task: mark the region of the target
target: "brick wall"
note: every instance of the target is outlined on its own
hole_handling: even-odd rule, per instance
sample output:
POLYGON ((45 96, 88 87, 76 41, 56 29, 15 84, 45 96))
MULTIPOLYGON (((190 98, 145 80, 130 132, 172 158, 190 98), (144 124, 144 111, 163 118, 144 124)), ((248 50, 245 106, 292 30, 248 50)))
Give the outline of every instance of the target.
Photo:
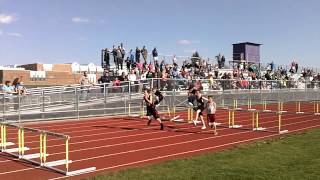
POLYGON ((67 72, 72 72, 71 64, 53 64, 53 66, 52 71, 67 72))
POLYGON ((43 71, 43 65, 41 64, 36 63, 32 64, 29 64, 18 66, 24 68, 27 70, 36 71, 43 71))
MULTIPOLYGON (((22 78, 22 80, 27 87, 54 86, 65 85, 78 84, 79 80, 82 75, 83 74, 74 74, 70 72, 60 72, 50 71, 46 72, 46 78, 41 79, 31 78, 30 77, 30 71, 28 70, 0 70, 0 84, 4 83, 4 81, 9 80, 12 82, 15 78, 22 78)), ((100 77, 100 74, 95 76, 100 77)))

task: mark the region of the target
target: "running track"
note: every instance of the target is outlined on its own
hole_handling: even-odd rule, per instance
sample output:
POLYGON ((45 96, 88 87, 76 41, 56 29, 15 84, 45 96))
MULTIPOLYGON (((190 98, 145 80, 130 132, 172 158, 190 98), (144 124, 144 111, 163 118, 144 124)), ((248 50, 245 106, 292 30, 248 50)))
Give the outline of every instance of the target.
MULTIPOLYGON (((138 167, 174 159, 193 156, 199 154, 221 150, 241 144, 263 139, 272 138, 280 136, 278 133, 270 132, 256 132, 245 130, 224 128, 220 127, 218 133, 215 137, 210 129, 201 130, 201 125, 196 128, 193 124, 165 122, 166 127, 165 131, 160 131, 158 123, 155 120, 150 127, 146 127, 146 120, 135 118, 136 119, 98 118, 97 119, 77 120, 50 123, 32 124, 27 125, 30 127, 66 134, 71 136, 70 143, 70 159, 74 161, 70 165, 70 171, 95 166, 97 170, 91 173, 72 177, 72 179, 78 179, 91 176, 106 171, 111 171, 133 167, 138 167)), ((0 179, 30 179, 66 179, 66 177, 57 173, 22 162, 1 153, 0 154, 0 179)), ((285 129, 292 133, 320 127, 320 117, 309 114, 297 115, 293 113, 283 115, 282 129, 285 129)), ((56 139, 48 138, 47 146, 49 155, 47 161, 59 160, 65 158, 64 150, 65 146, 63 141, 56 139)), ((266 113, 260 115, 260 126, 265 127, 273 132, 278 129, 278 117, 274 114, 266 113)), ((25 146, 30 147, 31 151, 26 151, 26 155, 39 152, 39 136, 28 132, 25 133, 25 146)), ((236 124, 242 125, 248 128, 252 127, 252 113, 248 112, 236 112, 236 124)), ((228 112, 224 110, 217 111, 217 121, 227 125, 228 119, 228 112)), ((12 129, 8 129, 8 141, 13 142, 17 141, 17 133, 12 129)), ((294 111, 295 108, 293 104, 286 104, 284 110, 294 111)), ((312 109, 311 105, 305 104, 304 109, 312 109)), ((180 113, 180 116, 186 119, 186 113, 180 113)), ((271 105, 269 109, 276 109, 275 105, 271 105)))

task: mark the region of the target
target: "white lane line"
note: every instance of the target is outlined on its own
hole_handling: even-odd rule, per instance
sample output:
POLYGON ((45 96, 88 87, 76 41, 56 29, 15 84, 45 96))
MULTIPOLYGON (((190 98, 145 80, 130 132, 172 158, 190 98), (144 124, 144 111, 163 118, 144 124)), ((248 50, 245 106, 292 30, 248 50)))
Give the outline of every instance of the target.
MULTIPOLYGON (((130 144, 133 142, 128 142, 130 143, 125 143, 109 145, 103 147, 99 147, 97 148, 113 147, 111 146, 121 145, 130 144)), ((306 122, 311 121, 313 121, 313 119, 310 120, 301 122, 300 121, 295 123, 292 123, 289 125, 293 124, 297 124, 306 122)), ((159 133, 163 133, 167 131, 160 131, 156 132, 146 133, 147 134, 159 133)), ((55 147, 64 146, 64 144, 57 144, 59 145, 48 146, 51 147, 55 147)), ((0 161, 0 163, 10 162, 10 160, 3 160, 5 161, 0 161)), ((264 124, 272 122, 277 122, 275 121, 269 121, 267 122, 261 123, 259 124, 264 124)), ((98 140, 94 140, 92 141, 84 141, 87 143, 98 141, 98 140)), ((166 136, 169 137, 178 137, 182 135, 175 135, 173 136, 166 136)), ((70 152, 83 151, 83 149, 82 149, 78 150, 72 151, 70 152)), ((134 141, 134 143, 144 142, 144 140, 142 141, 134 141)), ((54 153, 51 155, 56 155, 61 154, 63 153, 54 153)), ((70 143, 73 144, 79 144, 83 142, 78 142, 76 143, 70 143)), ((291 118, 287 118, 290 119, 294 119, 297 117, 293 117, 291 118)), ((147 139, 150 141, 154 140, 156 139, 147 139)), ((188 127, 186 128, 181 128, 184 129, 191 129, 188 127)), ((124 136, 120 138, 127 137, 129 137, 128 136, 124 136)), ((105 140, 103 139, 99 139, 99 142, 101 140, 105 140)), ((90 149, 96 149, 94 148, 96 147, 92 148, 90 149)), ((131 136, 136 136, 137 135, 133 135, 131 136)), ((197 127, 193 127, 191 128, 195 128, 197 127)), ((38 149, 40 148, 36 148, 34 149, 38 149)), ((248 120, 243 120, 246 121, 248 120)), ((285 126, 287 125, 282 125, 285 126)), ((109 139, 111 138, 106 138, 109 139)), ((130 136, 132 135, 128 135, 130 136)), ((160 139, 162 139, 161 137, 160 139)), ((88 150, 90 150, 89 148, 88 150)))
MULTIPOLYGON (((106 155, 94 157, 83 159, 75 160, 72 162, 77 162, 94 159, 106 157, 113 155, 125 154, 126 153, 134 152, 146 150, 157 148, 165 147, 170 146, 182 144, 199 141, 221 137, 230 136, 240 134, 249 133, 253 133, 250 131, 246 131, 244 132, 240 132, 224 135, 220 136, 216 136, 212 137, 199 139, 195 140, 187 141, 180 143, 169 144, 167 145, 157 146, 146 148, 145 148, 138 150, 134 150, 122 152, 117 153, 113 154, 106 155)), ((29 168, 13 171, 6 172, 4 173, 0 173, 0 175, 5 174, 17 172, 20 172, 26 170, 31 170, 40 167, 36 167, 34 168, 29 168)), ((300 122, 294 123, 286 124, 286 126, 303 123, 307 122, 305 120, 304 122, 300 122)), ((99 148, 103 148, 106 146, 100 146, 98 147, 93 148, 95 149, 99 148)), ((88 148, 86 149, 81 149, 80 151, 85 151, 92 148, 88 148)), ((52 155, 65 154, 63 153, 54 153, 56 154, 52 154, 52 155)), ((310 121, 316 120, 318 119, 313 119, 311 120, 307 120, 310 121)), ((275 128, 278 126, 273 126, 275 127, 271 127, 271 128, 275 128)), ((294 130, 290 132, 294 132, 298 130, 294 130)), ((318 126, 313 126, 316 127, 320 126, 320 125, 316 125, 318 126)), ((306 128, 300 128, 301 130, 306 128)), ((309 127, 307 129, 311 128, 313 127, 309 127)), ((276 134, 274 135, 278 135, 280 134, 276 134)), ((204 131, 207 132, 209 131, 204 131)), ((75 151, 70 151, 73 152, 75 151)), ((222 130, 224 130, 223 128, 222 130)), ((226 128, 225 130, 227 130, 226 128)), ((188 133, 187 135, 189 135, 188 133)), ((151 138, 150 140, 152 140, 151 138)), ((78 151, 80 150, 76 150, 78 151)))
MULTIPOLYGON (((124 138, 136 136, 142 135, 146 134, 145 135, 149 134, 160 133, 167 132, 165 131, 159 131, 157 132, 153 132, 138 134, 123 136, 116 137, 112 138, 105 138, 93 140, 83 141, 78 141, 74 143, 70 143, 70 145, 73 145, 78 144, 98 141, 105 140, 113 139, 124 138)), ((117 132, 103 133, 89 135, 79 136, 73 136, 72 139, 77 138, 82 138, 86 136, 90 136, 101 135, 111 134, 121 132, 129 132, 127 131, 115 131, 117 132)), ((277 122, 277 120, 272 120, 270 121, 265 121, 262 123, 260 123, 260 125, 277 122)), ((48 146, 49 148, 52 147, 57 147, 65 145, 63 144, 60 144, 56 145, 48 146)), ((177 129, 179 130, 188 129, 192 129, 192 127, 186 127, 188 128, 177 129)), ((288 118, 285 120, 296 119, 296 117, 295 117, 291 117, 293 118, 288 118)), ((33 143, 37 143, 37 141, 33 141, 25 144, 33 143)), ((242 122, 247 121, 249 120, 245 120, 241 121, 237 121, 240 122, 242 122)), ((52 140, 47 140, 50 141, 58 141, 54 139, 52 140)), ((141 128, 144 129, 153 129, 151 128, 141 128)), ((252 125, 250 124, 246 125, 248 126, 252 125)), ((309 121, 305 121, 303 122, 307 122, 309 121)), ((175 126, 179 126, 179 123, 178 125, 175 126)), ((183 125, 182 123, 181 127, 183 125)), ((131 130, 134 131, 136 130, 131 130)), ((38 149, 40 148, 35 148, 38 149)), ((285 126, 284 124, 283 126, 285 126)))
MULTIPOLYGON (((85 127, 89 126, 87 125, 90 124, 95 124, 99 123, 94 120, 88 120, 88 121, 82 123, 70 124, 71 126, 72 127, 62 128, 47 129, 51 131, 60 130, 64 130, 77 129, 85 127), (79 124, 83 125, 85 126, 78 126, 79 124), (94 121, 96 122, 91 122, 94 121)), ((124 120, 126 122, 118 122, 122 120, 120 119, 112 119, 108 120, 100 120, 104 123, 110 123, 110 121, 117 121, 113 123, 110 124, 127 124, 139 122, 140 121, 135 120, 136 121, 124 120)), ((220 119, 225 118, 229 115, 225 114, 222 114, 220 118, 220 116, 217 116, 217 119, 220 119)), ((48 126, 44 126, 47 127, 61 127, 59 126, 65 127, 69 125, 67 124, 65 125, 60 125, 54 126, 56 125, 48 126)), ((74 133, 77 132, 84 132, 82 131, 69 131, 74 133)), ((242 114, 238 116, 242 116, 247 117, 247 116, 248 115, 242 114)), ((16 132, 11 132, 7 134, 16 134, 16 132)), ((37 128, 37 126, 32 126, 32 128, 37 128)), ((144 119, 140 120, 142 121, 146 120, 144 119)), ((34 136, 29 136, 32 137, 36 137, 34 136)), ((27 132, 26 132, 24 133, 29 133, 27 132)), ((39 128, 41 128, 40 126, 39 128)), ((187 114, 186 115, 187 117, 187 114)), ((27 138, 27 135, 26 136, 27 138)))
MULTIPOLYGON (((161 156, 156 157, 133 162, 122 164, 117 165, 105 168, 98 169, 92 172, 95 172, 104 171, 121 167, 128 166, 136 164, 143 163, 156 160, 182 155, 188 154, 196 152, 206 151, 207 150, 211 150, 227 146, 239 144, 257 140, 268 138, 276 136, 279 136, 279 134, 271 134, 273 135, 268 135, 260 137, 243 140, 229 143, 215 146, 204 148, 193 150, 183 152, 179 153, 172 154, 161 156)), ((300 131, 317 127, 320 127, 320 125, 315 125, 317 126, 314 126, 306 128, 301 128, 296 130, 290 131, 292 132, 296 132, 300 131)), ((48 180, 55 180, 60 179, 67 178, 69 177, 59 177, 50 179, 48 180)))
MULTIPOLYGON (((68 134, 72 133, 85 132, 89 132, 94 131, 101 130, 101 128, 95 128, 93 129, 85 130, 73 131, 69 131, 68 134)), ((100 124, 99 126, 117 125, 121 124, 121 125, 125 124, 138 123, 136 122, 119 122, 121 123, 107 124, 100 124)), ((29 136, 25 135, 26 138, 35 137, 39 137, 35 135, 36 136, 29 136)), ((126 130, 122 131, 114 131, 116 132, 120 132, 131 131, 129 130, 126 130)), ((133 124, 135 125, 126 126, 129 127, 134 127, 138 124, 133 124)), ((16 138, 8 138, 8 140, 14 140, 18 138, 16 138)), ((241 122, 248 121, 250 120, 246 120, 242 121, 238 121, 236 122, 241 122)), ((137 125, 143 125, 146 123, 144 122, 140 124, 137 125)), ((77 136, 72 136, 73 138, 75 137, 79 137, 77 136)), ((246 115, 242 115, 246 117, 248 116, 246 115)), ((82 126, 82 128, 84 127, 88 127, 86 126, 82 126)), ((90 136, 92 135, 87 135, 90 136)), ((68 129, 67 127, 66 129, 68 129)))

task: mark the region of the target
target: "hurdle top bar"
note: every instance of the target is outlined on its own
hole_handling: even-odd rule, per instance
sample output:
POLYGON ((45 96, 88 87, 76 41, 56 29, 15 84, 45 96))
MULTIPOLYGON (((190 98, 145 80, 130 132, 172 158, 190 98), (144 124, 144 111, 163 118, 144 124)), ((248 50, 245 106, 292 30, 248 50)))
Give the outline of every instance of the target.
POLYGON ((59 133, 52 132, 50 131, 42 130, 26 127, 21 126, 7 123, 1 122, 0 124, 3 125, 11 127, 25 130, 30 132, 39 133, 39 134, 43 133, 47 135, 59 138, 66 139, 70 139, 70 136, 59 133))

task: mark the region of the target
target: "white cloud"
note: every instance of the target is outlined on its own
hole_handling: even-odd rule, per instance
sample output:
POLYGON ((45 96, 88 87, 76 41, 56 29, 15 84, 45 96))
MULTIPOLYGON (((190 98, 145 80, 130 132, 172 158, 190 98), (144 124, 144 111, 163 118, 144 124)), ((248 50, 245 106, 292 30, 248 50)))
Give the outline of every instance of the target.
POLYGON ((178 44, 183 45, 189 45, 193 43, 189 40, 184 40, 186 39, 177 41, 178 44))
POLYGON ((8 36, 17 37, 22 37, 22 34, 14 32, 10 32, 12 33, 7 33, 8 36))
POLYGON ((181 39, 183 40, 179 40, 178 39, 177 44, 182 45, 188 45, 200 43, 200 41, 196 40, 191 40, 181 39))
POLYGON ((0 24, 9 24, 17 20, 17 19, 14 15, 4 14, 0 14, 0 24))
POLYGON ((72 22, 77 23, 89 23, 90 21, 90 19, 81 17, 73 17, 72 20, 72 22))
POLYGON ((194 53, 198 50, 194 49, 190 49, 192 50, 185 50, 182 52, 187 53, 194 53))

